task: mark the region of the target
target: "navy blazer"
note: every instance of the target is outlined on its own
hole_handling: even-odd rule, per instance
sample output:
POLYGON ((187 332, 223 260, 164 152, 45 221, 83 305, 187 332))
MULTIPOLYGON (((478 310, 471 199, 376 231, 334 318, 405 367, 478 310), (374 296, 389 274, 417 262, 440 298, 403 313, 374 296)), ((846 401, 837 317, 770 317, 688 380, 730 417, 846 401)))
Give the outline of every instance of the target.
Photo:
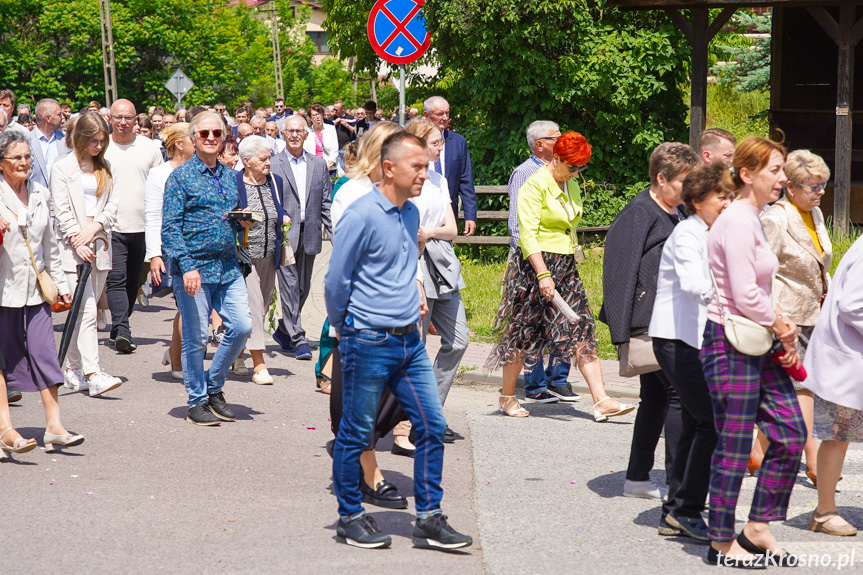
MULTIPOLYGON (((284 240, 284 236, 281 225, 284 215, 287 215, 282 206, 280 199, 283 187, 283 181, 280 176, 270 173, 268 177, 270 183, 270 187, 277 213, 279 223, 276 228, 276 241, 274 258, 276 270, 279 268, 282 245, 284 240)), ((234 173, 237 185, 239 208, 244 209, 248 207, 248 201, 243 176, 245 169, 234 173)))
POLYGON ((464 220, 477 221, 477 204, 470 156, 465 137, 448 129, 443 132, 445 144, 445 163, 444 170, 448 185, 454 214, 457 221, 459 212, 459 196, 464 208, 464 220))

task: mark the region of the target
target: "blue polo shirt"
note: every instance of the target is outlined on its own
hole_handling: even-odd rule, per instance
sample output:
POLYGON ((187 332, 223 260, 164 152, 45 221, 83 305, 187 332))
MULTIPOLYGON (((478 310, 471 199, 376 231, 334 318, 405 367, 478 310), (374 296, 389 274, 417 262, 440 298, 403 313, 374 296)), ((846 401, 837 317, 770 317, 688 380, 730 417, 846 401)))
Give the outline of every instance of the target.
POLYGON ((345 211, 336 228, 334 244, 325 281, 326 305, 330 324, 337 332, 341 331, 347 317, 351 315, 355 329, 374 329, 399 327, 419 322, 419 295, 416 279, 418 252, 417 236, 419 224, 418 209, 409 201, 400 210, 386 198, 375 185, 371 192, 353 202, 345 211))

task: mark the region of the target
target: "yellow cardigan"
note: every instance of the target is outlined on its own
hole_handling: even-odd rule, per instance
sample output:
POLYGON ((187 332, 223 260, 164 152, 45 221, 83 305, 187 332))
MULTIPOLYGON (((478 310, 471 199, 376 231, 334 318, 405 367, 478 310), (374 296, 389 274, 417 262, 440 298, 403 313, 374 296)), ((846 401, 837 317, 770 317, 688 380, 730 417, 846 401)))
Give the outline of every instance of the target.
POLYGON ((518 191, 517 200, 517 211, 519 226, 519 246, 525 259, 534 253, 545 252, 560 254, 574 254, 573 245, 578 242, 571 239, 572 231, 580 221, 583 213, 583 202, 580 189, 574 178, 566 183, 572 202, 571 208, 565 192, 562 191, 546 167, 542 167, 530 177, 518 191))

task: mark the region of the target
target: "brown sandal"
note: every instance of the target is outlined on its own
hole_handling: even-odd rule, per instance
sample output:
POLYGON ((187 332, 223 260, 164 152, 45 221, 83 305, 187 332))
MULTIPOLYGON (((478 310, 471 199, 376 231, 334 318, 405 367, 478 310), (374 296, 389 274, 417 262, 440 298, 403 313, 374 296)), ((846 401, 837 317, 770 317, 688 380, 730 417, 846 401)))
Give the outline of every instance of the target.
POLYGON ((316 382, 316 386, 323 394, 330 395, 331 393, 331 388, 332 382, 328 379, 319 377, 316 382))
POLYGON ((507 416, 523 418, 530 415, 528 411, 519 405, 515 395, 501 395, 499 399, 499 410, 507 416))

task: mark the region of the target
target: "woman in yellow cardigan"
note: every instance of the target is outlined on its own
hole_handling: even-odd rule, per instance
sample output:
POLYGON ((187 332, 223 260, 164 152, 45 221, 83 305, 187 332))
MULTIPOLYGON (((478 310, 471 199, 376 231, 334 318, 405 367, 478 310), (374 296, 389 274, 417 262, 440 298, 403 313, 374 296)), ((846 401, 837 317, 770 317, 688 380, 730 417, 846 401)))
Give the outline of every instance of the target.
POLYGON ((494 325, 503 327, 503 336, 486 361, 485 369, 490 371, 503 366, 503 387, 499 403, 501 412, 514 417, 527 417, 530 413, 520 406, 515 396, 516 379, 525 365, 533 365, 547 349, 557 351, 553 358, 573 356, 589 387, 594 400, 594 416, 598 422, 630 412, 635 407, 620 403, 605 394, 595 340, 595 325, 586 294, 576 267, 576 254, 581 252, 577 245, 576 226, 584 213, 580 189, 572 177, 585 169, 591 156, 591 148, 584 136, 576 132, 566 132, 555 142, 553 160, 528 179, 518 192, 519 245, 505 275, 506 288, 494 325), (579 318, 572 324, 552 303, 556 290, 579 318))

